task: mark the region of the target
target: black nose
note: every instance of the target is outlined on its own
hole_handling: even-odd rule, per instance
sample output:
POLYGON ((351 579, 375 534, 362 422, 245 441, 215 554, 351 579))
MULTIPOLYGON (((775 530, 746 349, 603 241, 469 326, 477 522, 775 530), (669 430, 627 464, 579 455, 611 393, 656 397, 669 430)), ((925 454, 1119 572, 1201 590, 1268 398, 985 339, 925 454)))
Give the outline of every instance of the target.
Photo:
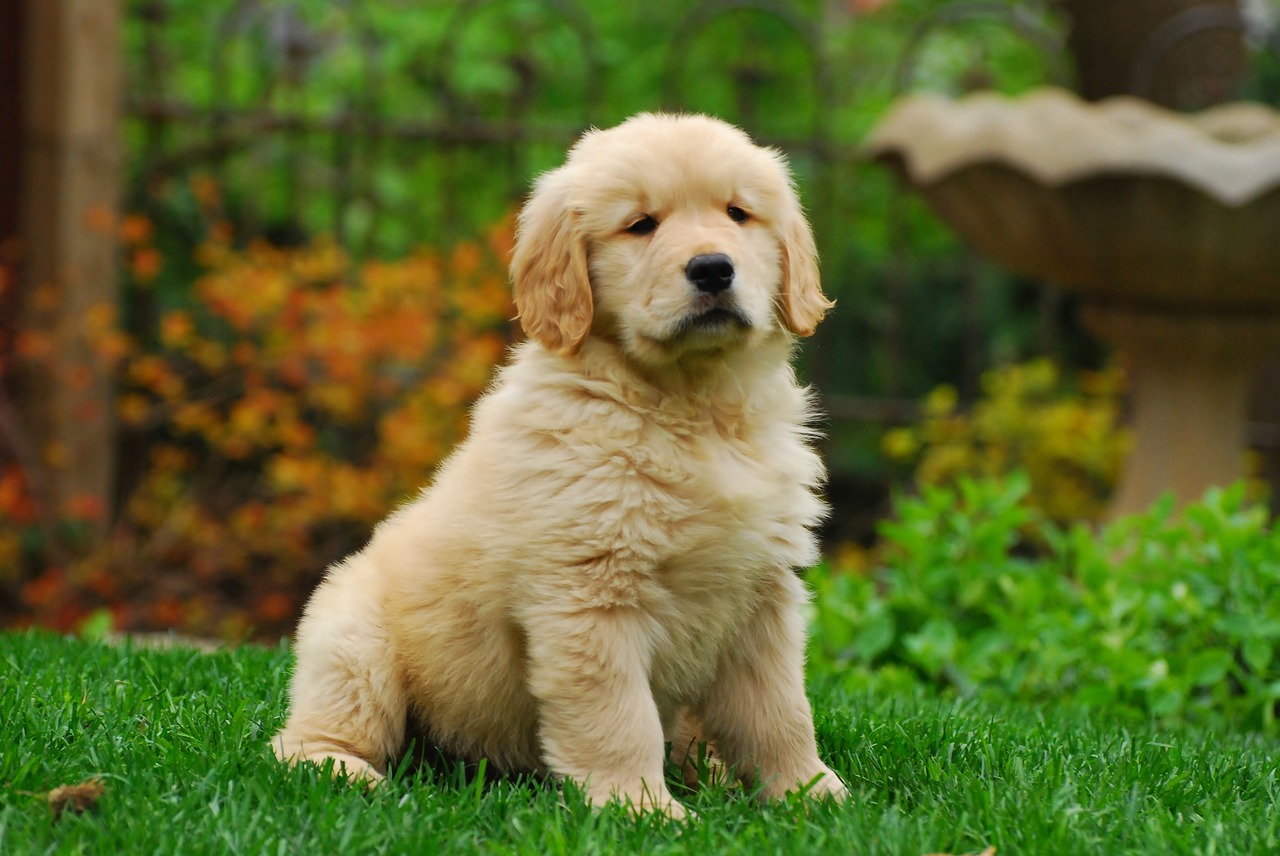
POLYGON ((732 261, 727 255, 720 253, 698 255, 689 260, 685 269, 686 279, 700 291, 711 294, 722 292, 731 286, 734 278, 734 267, 732 261))

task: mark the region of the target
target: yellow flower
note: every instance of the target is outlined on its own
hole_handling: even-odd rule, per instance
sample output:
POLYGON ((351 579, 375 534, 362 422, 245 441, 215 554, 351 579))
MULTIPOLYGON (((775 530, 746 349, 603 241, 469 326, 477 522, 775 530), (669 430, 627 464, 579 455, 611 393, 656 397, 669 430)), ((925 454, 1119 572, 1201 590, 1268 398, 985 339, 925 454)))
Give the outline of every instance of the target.
POLYGON ((914 458, 920 449, 920 443, 915 431, 909 428, 897 428, 887 431, 881 441, 882 449, 886 456, 897 461, 908 461, 914 458))
POLYGON ((957 390, 949 385, 940 385, 928 394, 923 406, 925 414, 934 417, 947 415, 955 411, 958 399, 957 390))

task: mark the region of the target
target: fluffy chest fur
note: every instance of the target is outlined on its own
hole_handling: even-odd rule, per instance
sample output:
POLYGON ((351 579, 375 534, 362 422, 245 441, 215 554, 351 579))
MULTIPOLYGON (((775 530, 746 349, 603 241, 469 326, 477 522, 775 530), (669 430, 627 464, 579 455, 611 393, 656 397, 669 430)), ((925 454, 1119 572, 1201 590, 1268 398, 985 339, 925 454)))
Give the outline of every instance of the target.
POLYGON ((606 371, 593 373, 590 351, 571 361, 532 347, 524 349, 476 411, 472 436, 424 499, 435 543, 422 545, 428 551, 449 553, 484 554, 483 574, 452 583, 485 591, 486 603, 503 605, 519 624, 524 607, 562 601, 565 610, 641 607, 653 624, 651 679, 657 697, 688 702, 713 678, 717 659, 779 576, 816 560, 811 529, 825 509, 814 492, 823 477, 822 463, 806 442, 807 397, 795 383, 781 344, 772 359, 754 359, 691 385, 687 394, 673 394, 670 380, 657 387, 640 376, 617 372, 618 360, 599 360, 606 371), (469 523, 481 517, 491 522, 481 530, 469 523))
MULTIPOLYGON (((600 359, 594 371, 591 348, 571 360, 526 347, 504 374, 497 389, 478 407, 473 428, 477 434, 495 433, 498 442, 481 444, 510 453, 500 461, 489 455, 477 462, 498 485, 494 493, 507 499, 504 516, 518 530, 523 506, 545 503, 553 493, 557 520, 539 514, 540 541, 559 547, 561 564, 584 565, 604 556, 633 556, 626 563, 638 576, 674 576, 677 569, 696 575, 698 568, 738 568, 744 574, 760 567, 789 568, 815 560, 809 528, 823 515, 823 505, 814 493, 824 476, 822 464, 807 442, 808 401, 785 361, 786 345, 780 342, 773 353, 754 354, 687 381, 686 385, 625 370, 617 359, 600 359)), ((546 557, 530 556, 532 574, 546 557)))

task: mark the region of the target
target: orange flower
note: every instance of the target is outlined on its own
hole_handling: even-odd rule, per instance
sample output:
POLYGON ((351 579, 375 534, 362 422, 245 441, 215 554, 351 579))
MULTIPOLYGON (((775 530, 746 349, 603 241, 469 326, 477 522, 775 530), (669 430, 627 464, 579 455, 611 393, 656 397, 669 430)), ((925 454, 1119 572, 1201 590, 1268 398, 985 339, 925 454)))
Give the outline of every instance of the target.
POLYGON ((193 321, 188 313, 180 310, 166 313, 161 320, 160 327, 161 341, 168 348, 177 349, 189 343, 195 330, 193 321))
POLYGON ((98 372, 92 367, 83 363, 74 363, 63 367, 61 374, 62 379, 68 388, 78 391, 83 391, 89 389, 99 377, 98 372))
POLYGON ((54 600, 65 585, 65 576, 61 570, 52 567, 26 584, 23 588, 22 594, 23 600, 28 606, 36 608, 48 605, 54 600))
POLYGON ((490 251, 499 262, 504 266, 509 262, 514 249, 515 235, 515 217, 514 212, 510 212, 499 221, 488 233, 486 238, 490 251))
POLYGON ((53 337, 45 333, 33 330, 24 330, 19 333, 15 343, 17 353, 25 359, 34 360, 42 360, 50 358, 56 349, 53 337))
POLYGON ((141 284, 147 284, 154 280, 163 266, 162 255, 152 247, 143 247, 135 250, 131 258, 131 272, 134 278, 141 284))
POLYGON ((121 419, 127 425, 140 425, 145 422, 150 414, 151 409, 147 401, 143 396, 135 394, 129 394, 121 397, 118 403, 118 412, 121 419))
POLYGON ((28 490, 21 470, 14 465, 0 471, 0 519, 7 519, 19 524, 32 522, 35 518, 35 507, 28 490))
POLYGON ((92 333, 99 333, 115 329, 118 312, 115 304, 103 302, 95 305, 85 315, 86 328, 92 333))
POLYGON ((451 267, 457 276, 466 277, 475 273, 480 267, 483 257, 479 246, 473 242, 464 242, 459 244, 454 248, 451 259, 451 267))
POLYGON ((89 494, 81 494, 67 498, 65 511, 68 517, 73 520, 93 521, 95 522, 103 520, 105 516, 105 506, 101 497, 89 494))
POLYGON ((133 214, 124 217, 119 226, 118 233, 120 240, 127 245, 133 246, 148 243, 153 235, 153 226, 149 219, 141 215, 133 214))
POLYGON ((184 613, 183 605, 178 599, 171 597, 162 597, 152 604, 149 617, 150 621, 159 626, 169 628, 178 627, 182 625, 184 613))
POLYGON ((173 414, 172 425, 184 434, 209 437, 213 435, 220 424, 220 417, 213 408, 202 402, 187 402, 178 407, 173 414))
POLYGON ((286 620, 293 614, 294 606, 293 600, 287 595, 277 592, 272 592, 262 597, 258 604, 257 614, 260 619, 267 622, 277 623, 286 620))
POLYGON ((161 445, 152 454, 153 466, 161 472, 177 472, 183 470, 192 465, 193 461, 189 453, 177 447, 168 445, 161 445))
POLYGON ((225 367, 227 359, 226 348, 219 342, 207 340, 201 340, 193 343, 187 351, 199 362, 204 369, 211 372, 221 372, 225 367))
POLYGON ((317 242, 308 250, 292 257, 292 271, 299 279, 318 283, 335 280, 341 278, 348 263, 348 257, 339 245, 331 239, 324 239, 317 242))

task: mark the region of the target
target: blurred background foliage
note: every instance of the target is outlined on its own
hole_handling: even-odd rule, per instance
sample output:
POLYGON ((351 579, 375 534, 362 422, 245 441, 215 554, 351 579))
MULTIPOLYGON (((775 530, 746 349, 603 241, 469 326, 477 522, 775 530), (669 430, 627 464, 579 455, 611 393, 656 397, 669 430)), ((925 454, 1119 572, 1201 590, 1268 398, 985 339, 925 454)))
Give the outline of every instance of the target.
MULTIPOLYGON (((1068 300, 977 263, 916 199, 901 193, 890 175, 861 158, 859 142, 896 96, 909 87, 951 91, 990 86, 1011 92, 1066 78, 1062 17, 1053 7, 1034 4, 956 4, 932 0, 667 4, 643 7, 534 0, 409 4, 397 0, 180 3, 134 2, 128 28, 131 174, 129 207, 155 222, 161 249, 174 267, 147 299, 135 301, 136 332, 154 324, 154 307, 182 304, 195 272, 186 261, 204 229, 192 182, 213 181, 225 195, 225 215, 238 233, 288 245, 329 234, 357 257, 395 258, 424 242, 440 248, 475 235, 519 204, 533 175, 559 163, 565 148, 586 126, 609 126, 642 109, 696 110, 722 116, 788 152, 818 236, 827 288, 841 305, 803 355, 807 376, 821 388, 833 417, 832 465, 856 494, 885 475, 877 437, 883 419, 913 415, 913 401, 939 382, 953 384, 966 401, 976 395, 983 368, 1036 355, 1094 367, 1100 353, 1079 333, 1068 300)), ((873 509, 857 525, 866 531, 873 509)))
MULTIPOLYGON (((1018 92, 1042 83, 1071 83, 1066 16, 1056 3, 931 0, 721 0, 692 4, 589 3, 566 0, 419 3, 408 0, 128 0, 125 17, 127 182, 124 217, 91 217, 90 227, 119 234, 124 273, 123 299, 88 318, 98 360, 118 368, 118 508, 40 509, 22 466, 0 461, 0 582, 9 619, 72 629, 91 617, 124 628, 168 627, 228 637, 285 633, 325 563, 359 546, 373 524, 424 481, 465 428, 465 413, 515 335, 504 275, 513 215, 535 174, 559 163, 566 148, 587 126, 609 126, 640 110, 693 110, 717 114, 789 154, 819 242, 826 288, 840 306, 804 349, 803 367, 831 415, 827 448, 835 507, 828 543, 870 544, 894 482, 952 483, 962 476, 1027 471, 1032 481, 1022 498, 1049 518, 1064 521, 1097 515, 1123 458, 1122 373, 1078 327, 1070 297, 984 265, 858 148, 870 127, 907 90, 1018 92)), ((1253 93, 1274 92, 1280 76, 1267 58, 1250 78, 1253 93)), ((28 334, 14 345, 22 359, 40 360, 50 343, 28 334)))

